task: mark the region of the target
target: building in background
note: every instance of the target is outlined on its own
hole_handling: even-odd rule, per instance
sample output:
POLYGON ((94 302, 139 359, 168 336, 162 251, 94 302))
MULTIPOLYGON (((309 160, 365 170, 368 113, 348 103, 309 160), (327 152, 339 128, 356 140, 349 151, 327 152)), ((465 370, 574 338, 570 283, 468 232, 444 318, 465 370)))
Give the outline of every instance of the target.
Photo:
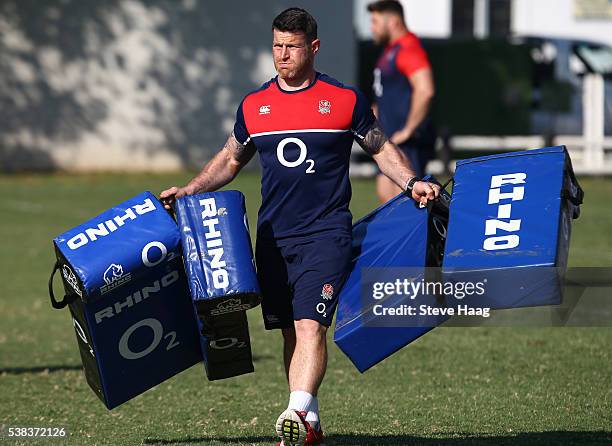
MULTIPOLYGON (((514 35, 533 35, 599 42, 612 46, 612 2, 608 0, 423 0, 400 0, 404 7, 408 25, 412 31, 423 37, 444 38, 455 36, 471 36, 480 37, 514 35)), ((355 0, 355 23, 358 35, 363 39, 370 38, 369 25, 365 7, 370 0, 355 0)))
POLYGON ((271 22, 278 13, 290 6, 304 6, 317 18, 322 46, 317 58, 317 68, 347 83, 354 82, 355 54, 352 2, 316 0, 203 1, 89 0, 40 1, 36 0, 5 0, 0 3, 0 171, 41 170, 101 171, 118 170, 162 171, 199 167, 221 147, 232 128, 238 103, 244 95, 275 75, 271 53, 271 22))
MULTIPOLYGON (((366 0, 261 0, 257 2, 198 0, 157 1, 139 0, 69 0, 41 2, 37 0, 7 0, 0 2, 0 171, 41 170, 175 170, 187 167, 197 168, 211 156, 227 138, 239 99, 275 74, 270 53, 271 19, 284 8, 295 5, 307 8, 318 20, 322 44, 317 67, 348 84, 359 84, 366 94, 370 88, 368 60, 363 60, 363 46, 370 36, 366 0)), ((446 64, 457 63, 447 42, 460 39, 480 41, 470 56, 486 64, 461 71, 466 78, 475 76, 486 81, 480 92, 495 101, 476 108, 473 96, 457 100, 445 94, 450 104, 439 107, 449 119, 445 124, 451 135, 492 134, 497 135, 546 134, 589 133, 591 139, 608 145, 602 134, 612 126, 611 80, 596 79, 584 89, 583 80, 595 72, 612 72, 612 55, 605 49, 576 43, 579 39, 612 45, 612 20, 609 0, 403 0, 409 27, 438 51, 437 58, 446 64), (531 40, 498 46, 491 41, 514 35, 530 36, 531 40), (590 118, 583 121, 585 103, 590 118)), ((460 89, 447 82, 446 88, 461 93, 460 89)), ((453 73, 453 68, 442 68, 438 73, 453 73)), ((440 89, 447 81, 440 78, 440 89)))

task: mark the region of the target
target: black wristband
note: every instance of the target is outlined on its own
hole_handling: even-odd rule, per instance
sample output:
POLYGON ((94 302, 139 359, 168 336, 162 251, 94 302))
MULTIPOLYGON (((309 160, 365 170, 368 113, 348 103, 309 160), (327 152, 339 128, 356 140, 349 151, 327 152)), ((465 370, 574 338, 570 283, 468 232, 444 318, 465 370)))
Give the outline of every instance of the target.
POLYGON ((411 178, 406 182, 405 191, 408 192, 412 192, 414 185, 417 182, 422 180, 419 177, 415 176, 411 178))

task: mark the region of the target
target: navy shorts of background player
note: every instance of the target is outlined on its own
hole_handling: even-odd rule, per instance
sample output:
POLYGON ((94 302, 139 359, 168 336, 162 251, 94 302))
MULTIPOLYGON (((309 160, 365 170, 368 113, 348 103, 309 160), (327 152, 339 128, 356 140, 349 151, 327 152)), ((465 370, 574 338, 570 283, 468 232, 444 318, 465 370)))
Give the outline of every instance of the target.
POLYGON ((234 133, 237 140, 244 144, 253 141, 258 152, 262 169, 262 204, 258 214, 256 256, 258 275, 263 295, 262 308, 266 329, 291 328, 294 320, 313 319, 326 326, 330 325, 336 308, 338 292, 349 273, 351 262, 351 226, 352 218, 349 208, 351 189, 348 173, 351 149, 354 138, 363 138, 376 121, 366 97, 360 92, 324 74, 317 73, 313 82, 302 90, 284 91, 275 77, 245 97, 238 108, 234 133))

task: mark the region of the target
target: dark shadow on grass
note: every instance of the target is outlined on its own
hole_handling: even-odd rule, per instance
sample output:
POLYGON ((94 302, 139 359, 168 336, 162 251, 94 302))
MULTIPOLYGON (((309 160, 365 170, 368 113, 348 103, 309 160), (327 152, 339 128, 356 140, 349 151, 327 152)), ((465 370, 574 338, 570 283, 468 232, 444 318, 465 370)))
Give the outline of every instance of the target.
POLYGON ((208 444, 212 442, 232 444, 255 443, 260 443, 264 442, 273 445, 278 441, 278 437, 272 436, 260 436, 212 437, 193 437, 170 439, 162 439, 148 438, 144 439, 143 444, 158 445, 192 444, 208 444))
POLYGON ((253 362, 268 361, 266 360, 276 359, 275 356, 271 355, 259 355, 253 354, 252 357, 253 362))
POLYGON ((28 367, 18 367, 0 368, 0 375, 5 374, 16 375, 32 373, 53 373, 58 372, 69 371, 82 370, 82 365, 59 365, 57 366, 50 366, 28 367))
POLYGON ((392 435, 346 434, 330 435, 326 441, 327 446, 337 445, 356 446, 368 445, 403 446, 423 446, 427 445, 438 446, 487 446, 510 445, 517 446, 528 445, 532 446, 557 445, 609 445, 612 440, 612 432, 594 431, 579 432, 573 431, 549 431, 545 432, 530 432, 499 436, 494 435, 488 436, 476 435, 469 433, 456 433, 454 437, 443 437, 433 438, 405 435, 392 435))
MULTIPOLYGON (((549 431, 547 432, 532 432, 501 436, 482 436, 465 433, 456 433, 454 437, 446 437, 431 438, 407 435, 337 434, 326 437, 326 446, 406 446, 410 445, 419 446, 487 446, 510 445, 516 446, 531 445, 539 446, 550 445, 612 445, 612 432, 598 431, 549 431)), ((279 440, 273 436, 254 436, 216 437, 193 437, 170 439, 144 439, 144 444, 157 445, 226 443, 227 444, 246 444, 267 443, 272 445, 279 440)))

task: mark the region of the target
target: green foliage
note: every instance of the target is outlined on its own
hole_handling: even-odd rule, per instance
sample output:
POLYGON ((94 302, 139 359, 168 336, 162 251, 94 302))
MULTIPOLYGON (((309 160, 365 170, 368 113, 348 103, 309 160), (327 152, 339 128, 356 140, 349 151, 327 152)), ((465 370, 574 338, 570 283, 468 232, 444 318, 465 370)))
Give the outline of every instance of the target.
POLYGON ((529 54, 529 48, 525 45, 513 45, 504 40, 488 39, 490 40, 452 40, 428 41, 426 47, 432 64, 436 88, 433 115, 437 126, 457 135, 465 134, 496 135, 529 134, 529 110, 532 98, 532 65, 529 54))

